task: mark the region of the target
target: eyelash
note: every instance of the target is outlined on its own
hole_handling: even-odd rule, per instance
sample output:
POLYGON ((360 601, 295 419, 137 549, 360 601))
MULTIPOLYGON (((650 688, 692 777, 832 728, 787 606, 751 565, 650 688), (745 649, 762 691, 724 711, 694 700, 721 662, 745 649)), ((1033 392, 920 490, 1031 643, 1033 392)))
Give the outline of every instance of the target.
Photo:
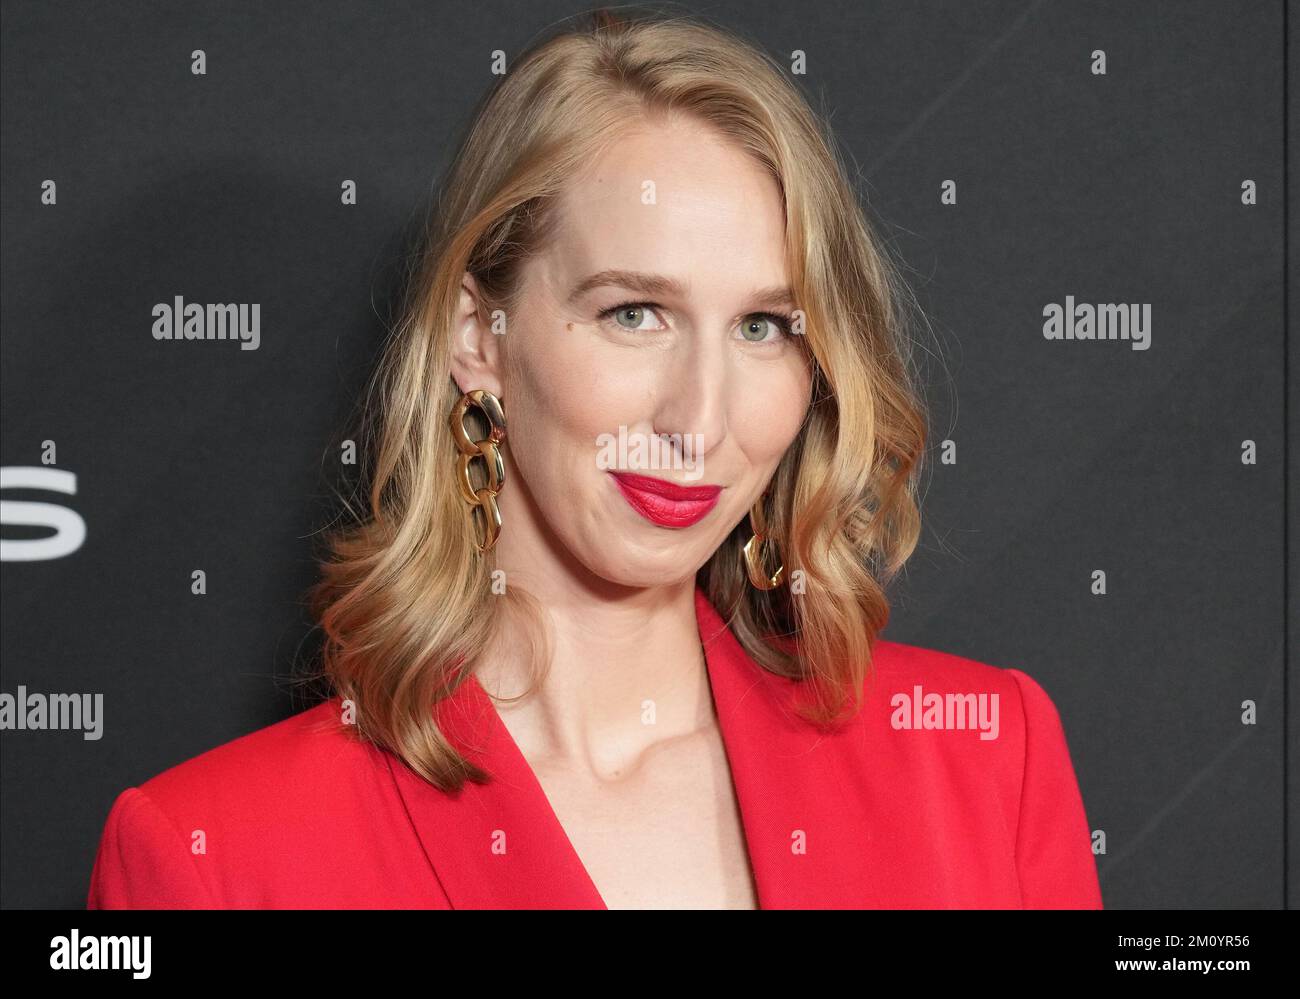
MULTIPOLYGON (((743 318, 748 319, 755 316, 773 321, 782 331, 784 337, 793 337, 793 317, 783 313, 767 311, 759 311, 746 314, 743 318)), ((640 301, 627 301, 612 306, 598 313, 598 319, 605 320, 623 309, 632 307, 658 309, 657 303, 640 301)), ((777 342, 775 341, 749 341, 753 342, 777 342)), ((626 332, 635 332, 625 328, 626 332)))

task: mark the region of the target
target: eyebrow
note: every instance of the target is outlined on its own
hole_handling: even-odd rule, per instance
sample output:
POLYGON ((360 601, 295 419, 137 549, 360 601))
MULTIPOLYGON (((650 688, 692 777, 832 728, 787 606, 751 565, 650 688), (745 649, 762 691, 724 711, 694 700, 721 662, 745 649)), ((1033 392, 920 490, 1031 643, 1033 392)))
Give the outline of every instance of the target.
MULTIPOLYGON (((685 289, 681 282, 665 276, 617 269, 609 269, 592 274, 579 282, 568 296, 570 304, 595 288, 607 286, 623 287, 649 296, 670 296, 685 297, 685 289)), ((761 308, 771 308, 783 305, 794 305, 795 299, 790 287, 776 286, 756 291, 748 299, 761 308)))

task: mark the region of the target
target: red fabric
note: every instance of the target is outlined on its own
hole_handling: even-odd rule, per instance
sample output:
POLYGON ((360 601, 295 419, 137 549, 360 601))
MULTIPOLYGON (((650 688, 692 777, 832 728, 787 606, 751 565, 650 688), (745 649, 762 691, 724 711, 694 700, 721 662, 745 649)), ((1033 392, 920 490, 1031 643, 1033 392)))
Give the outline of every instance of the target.
MULTIPOLYGON (((696 591, 697 618, 761 908, 1101 908, 1101 898, 1085 813, 1058 712, 1042 688, 1026 674, 935 651, 880 640, 863 712, 838 731, 820 734, 790 713, 795 684, 762 671, 744 652, 700 590, 696 591), (918 685, 925 694, 997 694, 999 730, 994 740, 975 730, 893 727, 912 711, 895 707, 894 698, 915 695, 918 685)), ((358 742, 340 724, 337 698, 197 756, 121 793, 109 812, 91 877, 88 908, 603 908, 602 900, 521 753, 479 683, 471 678, 437 708, 447 736, 496 778, 449 795, 424 782, 392 755, 358 742)))

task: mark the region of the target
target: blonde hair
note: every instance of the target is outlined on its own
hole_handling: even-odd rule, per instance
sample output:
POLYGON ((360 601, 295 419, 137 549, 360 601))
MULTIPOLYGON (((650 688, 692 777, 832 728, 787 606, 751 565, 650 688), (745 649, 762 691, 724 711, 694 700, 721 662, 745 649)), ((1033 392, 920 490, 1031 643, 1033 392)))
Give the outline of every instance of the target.
POLYGON ((456 455, 446 418, 461 393, 450 375, 450 336, 464 271, 475 275, 487 313, 512 307, 521 265, 553 232, 557 198, 570 178, 636 118, 666 112, 694 115, 734 141, 771 172, 784 195, 788 276, 805 319, 804 348, 815 361, 812 402, 798 436, 777 467, 767 502, 769 527, 789 579, 798 569, 802 593, 793 596, 789 583, 767 592, 750 586, 741 561, 750 526, 745 518, 699 571, 697 581, 750 657, 773 673, 803 681, 813 699, 801 712, 811 723, 831 723, 847 705, 857 711, 875 643, 890 614, 884 588, 915 549, 921 524, 915 494, 927 432, 897 305, 902 285, 869 227, 829 131, 772 58, 738 36, 693 17, 595 12, 582 27, 565 29, 530 47, 486 97, 447 177, 398 321, 366 395, 362 454, 371 458, 367 514, 331 532, 310 603, 324 633, 320 674, 355 707, 357 735, 398 755, 413 770, 444 791, 491 776, 461 756, 440 731, 431 708, 458 685, 488 642, 503 603, 536 615, 537 600, 512 584, 504 598, 491 593, 491 559, 476 554, 475 527, 453 476, 456 455))

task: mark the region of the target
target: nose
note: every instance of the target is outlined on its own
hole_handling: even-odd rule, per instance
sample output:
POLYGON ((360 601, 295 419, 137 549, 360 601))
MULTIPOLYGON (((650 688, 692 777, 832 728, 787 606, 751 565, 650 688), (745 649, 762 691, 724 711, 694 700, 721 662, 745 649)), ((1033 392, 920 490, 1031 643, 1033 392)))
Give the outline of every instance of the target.
POLYGON ((662 380, 654 420, 654 432, 672 443, 684 460, 699 463, 718 448, 727 436, 728 395, 732 384, 728 361, 727 343, 720 337, 698 336, 685 339, 661 373, 662 380))

